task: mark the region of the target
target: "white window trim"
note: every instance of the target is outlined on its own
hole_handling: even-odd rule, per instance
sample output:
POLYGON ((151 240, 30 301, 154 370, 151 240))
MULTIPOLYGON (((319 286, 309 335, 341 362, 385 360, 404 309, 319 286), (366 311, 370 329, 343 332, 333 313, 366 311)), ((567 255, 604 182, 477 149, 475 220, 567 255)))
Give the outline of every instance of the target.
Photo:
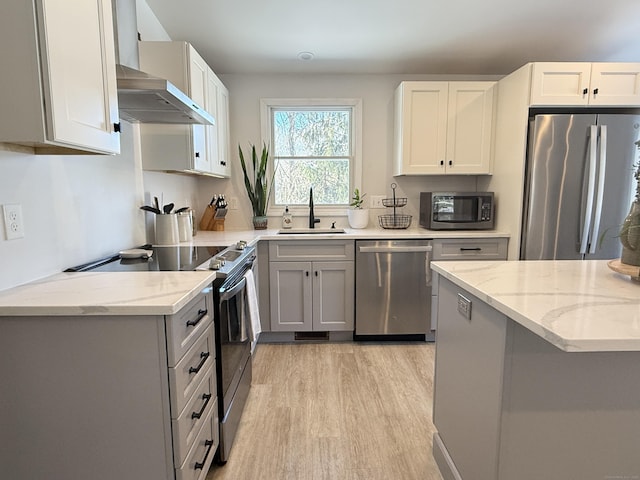
MULTIPOLYGON (((361 191, 362 171, 362 99, 356 98, 262 98, 260 102, 262 141, 269 146, 271 142, 271 109, 283 107, 305 107, 324 106, 349 107, 353 108, 352 125, 352 143, 354 161, 353 170, 353 183, 350 187, 350 199, 354 188, 359 188, 361 191)), ((314 213, 318 216, 346 216, 348 207, 342 207, 314 205, 314 213)), ((288 208, 293 216, 302 216, 308 214, 308 207, 300 206, 292 206, 288 208)), ((277 216, 282 215, 282 207, 273 207, 271 194, 267 211, 267 216, 277 216)), ((271 163, 269 177, 271 179, 273 163, 271 163)))

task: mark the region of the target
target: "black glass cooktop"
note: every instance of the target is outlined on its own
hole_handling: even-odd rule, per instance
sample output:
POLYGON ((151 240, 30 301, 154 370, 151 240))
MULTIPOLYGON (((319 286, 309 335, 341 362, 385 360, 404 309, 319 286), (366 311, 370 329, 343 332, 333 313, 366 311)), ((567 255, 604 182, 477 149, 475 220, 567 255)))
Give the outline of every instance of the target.
POLYGON ((83 272, 87 271, 98 272, 143 271, 188 271, 193 270, 227 247, 209 246, 205 247, 195 246, 155 246, 145 245, 140 249, 152 250, 153 254, 148 258, 123 258, 118 254, 86 264, 65 270, 69 272, 83 272))

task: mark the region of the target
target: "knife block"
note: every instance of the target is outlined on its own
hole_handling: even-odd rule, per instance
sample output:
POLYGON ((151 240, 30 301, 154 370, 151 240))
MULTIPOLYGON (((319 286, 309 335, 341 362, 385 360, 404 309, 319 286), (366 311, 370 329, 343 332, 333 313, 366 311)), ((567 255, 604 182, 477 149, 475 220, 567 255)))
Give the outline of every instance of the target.
POLYGON ((210 225, 210 230, 217 231, 224 231, 224 223, 225 219, 223 218, 219 218, 221 219, 213 219, 210 225))
POLYGON ((211 205, 207 206, 199 224, 199 230, 218 231, 224 231, 224 222, 227 211, 228 210, 224 208, 218 209, 217 209, 211 205))

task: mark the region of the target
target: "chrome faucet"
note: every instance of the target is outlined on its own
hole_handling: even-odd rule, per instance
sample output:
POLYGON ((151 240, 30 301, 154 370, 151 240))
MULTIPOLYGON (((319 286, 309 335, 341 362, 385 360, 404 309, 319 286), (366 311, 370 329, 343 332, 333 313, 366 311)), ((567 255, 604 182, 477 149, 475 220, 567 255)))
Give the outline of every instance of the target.
POLYGON ((314 211, 313 194, 313 190, 314 189, 310 188, 310 192, 309 207, 310 208, 309 215, 309 226, 310 230, 315 228, 315 224, 320 222, 320 219, 314 217, 314 211))

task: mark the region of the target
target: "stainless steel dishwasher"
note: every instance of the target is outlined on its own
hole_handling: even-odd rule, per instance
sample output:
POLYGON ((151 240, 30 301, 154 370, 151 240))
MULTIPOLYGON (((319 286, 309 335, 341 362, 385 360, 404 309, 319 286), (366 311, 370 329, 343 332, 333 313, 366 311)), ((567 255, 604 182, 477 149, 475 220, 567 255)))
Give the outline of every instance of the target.
POLYGON ((430 265, 432 254, 432 242, 428 240, 386 240, 384 241, 356 241, 355 332, 354 339, 359 340, 434 340, 431 331, 431 283, 432 277, 430 265))

